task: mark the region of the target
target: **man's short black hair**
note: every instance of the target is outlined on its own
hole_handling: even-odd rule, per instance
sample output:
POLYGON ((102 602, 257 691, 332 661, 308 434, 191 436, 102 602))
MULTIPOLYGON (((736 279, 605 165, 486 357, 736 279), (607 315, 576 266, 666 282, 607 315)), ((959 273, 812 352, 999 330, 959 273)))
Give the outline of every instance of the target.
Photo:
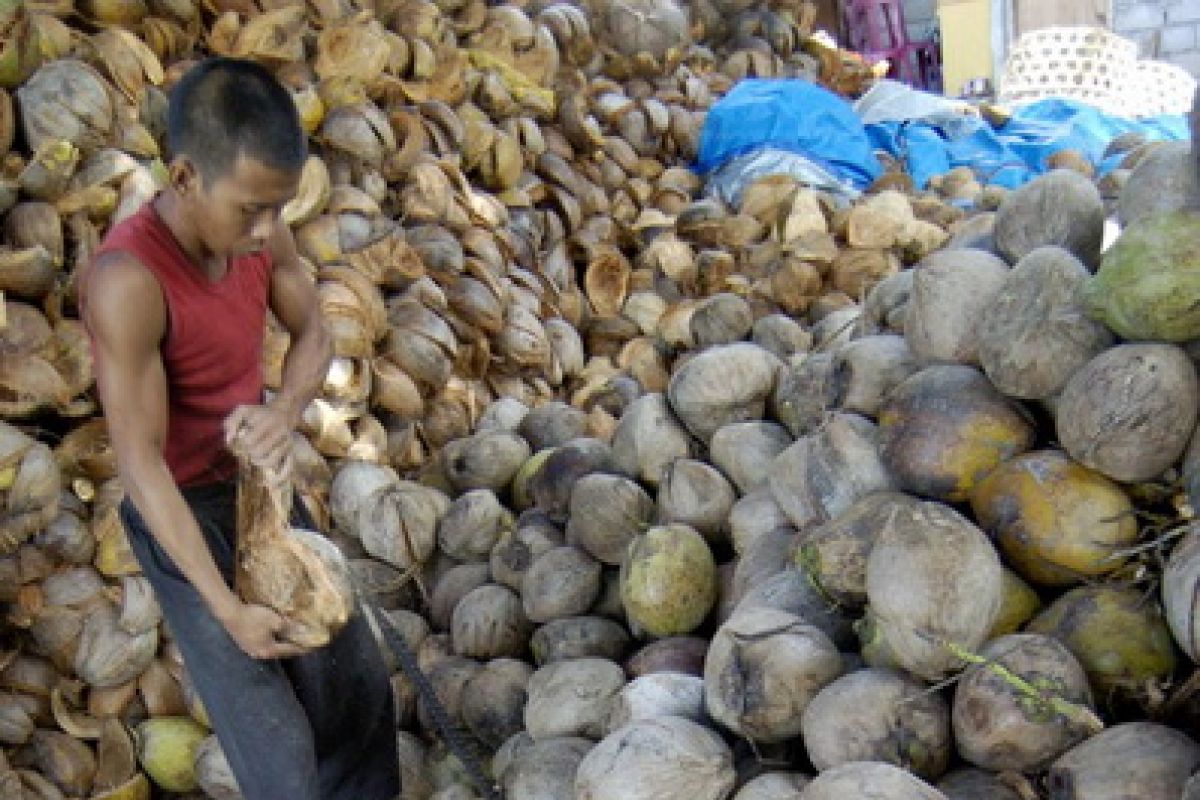
POLYGON ((211 58, 198 63, 183 76, 171 91, 168 115, 167 140, 169 154, 173 157, 186 156, 193 161, 206 181, 219 179, 231 170, 239 156, 245 155, 277 170, 300 170, 307 156, 307 144, 297 110, 290 94, 266 68, 254 62, 228 58, 211 58))

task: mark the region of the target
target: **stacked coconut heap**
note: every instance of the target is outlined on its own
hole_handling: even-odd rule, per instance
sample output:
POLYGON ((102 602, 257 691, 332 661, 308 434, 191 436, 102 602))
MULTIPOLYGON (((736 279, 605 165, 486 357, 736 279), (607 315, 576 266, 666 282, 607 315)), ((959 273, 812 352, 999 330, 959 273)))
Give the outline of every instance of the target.
MULTIPOLYGON (((744 75, 806 75, 853 94, 870 75, 856 60, 810 43, 810 4, 692 3, 690 21, 668 4, 306 3, 27 3, 7 16, 0 64, 4 229, 0 362, 3 517, 0 521, 0 597, 6 616, 0 659, 0 796, 143 798, 152 790, 235 797, 172 642, 115 517, 120 493, 75 306, 73 276, 108 227, 151 196, 159 178, 166 87, 200 54, 229 53, 268 63, 292 89, 313 145, 299 197, 286 210, 335 336, 336 361, 298 441, 297 490, 348 557, 358 581, 404 630, 453 715, 495 755, 489 765, 510 798, 574 797, 599 798, 725 796, 760 771, 797 772, 759 777, 739 797, 797 797, 803 773, 829 772, 831 797, 878 791, 874 782, 901 781, 901 797, 921 796, 887 762, 937 781, 953 758, 1003 775, 1017 797, 1049 762, 1100 727, 1088 702, 1161 706, 1177 656, 1153 603, 1161 566, 1134 550, 1178 517, 1154 479, 1178 459, 1172 443, 1137 432, 1157 458, 1153 472, 1120 473, 1086 455, 1053 421, 1087 419, 1063 384, 1114 340, 1070 305, 1087 270, 1060 252, 1035 271, 1037 312, 995 313, 1032 244, 1060 244, 1094 268, 1092 187, 1076 174, 1007 198, 960 171, 938 182, 939 197, 883 190, 846 209, 784 177, 755 182, 733 208, 699 196, 700 182, 689 170, 705 108, 744 75), (1051 635, 1015 650, 995 634, 1017 630, 1038 599, 1016 576, 1035 582, 1046 600, 1086 578, 1030 627, 1051 635), (975 330, 989 316, 994 324, 1035 318, 1029 334, 975 330), (954 690, 937 683, 979 657, 1008 666, 975 666, 954 690), (947 199, 1001 209, 970 219, 947 199), (1005 381, 988 361, 1017 362, 1018 384, 1005 381), (1030 370, 1063 378, 1023 388, 1030 370), (1065 234, 1047 211, 1071 210, 1065 234), (842 760, 886 762, 845 772, 842 760), (1059 201, 1062 180, 1078 202, 1059 201)), ((1095 764, 1146 762, 1177 787, 1195 748, 1184 736, 1142 723, 1133 744, 1097 737, 1050 779, 1061 787, 1114 784, 1095 764)), ((397 672, 407 798, 471 796, 404 676, 397 672)), ((1161 424, 1148 402, 1186 410, 1195 390, 1123 392, 1085 437, 1125 424, 1161 424)), ((267 331, 268 381, 276 384, 286 335, 267 331)), ((1176 358, 1150 375, 1186 373, 1176 358)))

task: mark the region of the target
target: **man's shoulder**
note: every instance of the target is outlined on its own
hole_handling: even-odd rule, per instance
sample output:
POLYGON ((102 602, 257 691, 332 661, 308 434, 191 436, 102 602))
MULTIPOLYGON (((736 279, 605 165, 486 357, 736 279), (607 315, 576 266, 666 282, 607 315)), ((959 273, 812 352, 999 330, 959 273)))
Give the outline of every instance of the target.
POLYGON ((86 325, 98 316, 144 324, 153 319, 155 310, 161 307, 161 288, 155 275, 136 255, 124 250, 108 250, 95 256, 83 273, 79 288, 81 311, 86 325))

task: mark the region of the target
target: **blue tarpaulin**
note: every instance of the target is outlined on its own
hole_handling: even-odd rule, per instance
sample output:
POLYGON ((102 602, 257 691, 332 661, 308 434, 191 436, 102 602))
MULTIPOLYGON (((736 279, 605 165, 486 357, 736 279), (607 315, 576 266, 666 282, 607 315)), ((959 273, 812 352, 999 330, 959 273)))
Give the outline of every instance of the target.
POLYGON ((810 82, 798 80, 747 79, 741 81, 709 110, 701 135, 696 171, 705 176, 731 159, 764 147, 771 147, 804 155, 860 189, 866 187, 883 172, 864 127, 851 106, 839 96, 810 82))
POLYGON ((1185 140, 1189 135, 1187 120, 1184 115, 1168 115, 1134 120, 1114 116, 1077 101, 1054 98, 1036 102, 1017 110, 1008 122, 997 129, 978 117, 944 118, 870 124, 865 127, 874 146, 904 160, 917 186, 924 187, 931 177, 961 166, 972 167, 986 182, 1014 188, 1045 172, 1048 159, 1055 151, 1074 148, 1084 154, 1103 174, 1117 165, 1122 155, 1103 160, 1104 152, 1110 142, 1119 135, 1131 132, 1141 133, 1151 140, 1185 140))
POLYGON ((1045 172, 1048 156, 1061 149, 1076 149, 1089 158, 1102 174, 1118 164, 1120 155, 1103 161, 1103 154, 1110 141, 1122 133, 1137 132, 1152 140, 1185 140, 1190 132, 1184 115, 1171 115, 1134 120, 1116 117, 1074 100, 1046 99, 1021 108, 998 130, 977 115, 939 112, 919 119, 881 121, 865 125, 848 101, 816 85, 802 80, 743 79, 709 110, 701 136, 696 171, 705 177, 732 159, 766 147, 800 154, 855 188, 863 189, 883 172, 874 151, 879 149, 903 160, 917 185, 923 188, 931 177, 963 165, 974 169, 985 182, 1014 188, 1045 172))

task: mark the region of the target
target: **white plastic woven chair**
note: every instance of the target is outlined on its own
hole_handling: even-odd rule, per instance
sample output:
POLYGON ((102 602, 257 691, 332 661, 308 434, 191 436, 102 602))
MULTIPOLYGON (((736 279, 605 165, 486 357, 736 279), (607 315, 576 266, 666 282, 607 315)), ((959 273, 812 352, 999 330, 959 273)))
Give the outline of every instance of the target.
POLYGON ((1126 95, 1125 104, 1128 109, 1132 109, 1134 117, 1162 114, 1186 114, 1191 110, 1198 81, 1180 66, 1153 60, 1143 60, 1136 63, 1134 70, 1126 82, 1125 89, 1126 95))
POLYGON ((1026 33, 1019 38, 1007 59, 997 98, 1000 104, 1015 108, 1049 97, 1061 97, 1085 102, 1109 113, 1129 115, 1127 82, 1137 65, 1137 45, 1102 28, 1092 27, 1051 27, 1026 33))

